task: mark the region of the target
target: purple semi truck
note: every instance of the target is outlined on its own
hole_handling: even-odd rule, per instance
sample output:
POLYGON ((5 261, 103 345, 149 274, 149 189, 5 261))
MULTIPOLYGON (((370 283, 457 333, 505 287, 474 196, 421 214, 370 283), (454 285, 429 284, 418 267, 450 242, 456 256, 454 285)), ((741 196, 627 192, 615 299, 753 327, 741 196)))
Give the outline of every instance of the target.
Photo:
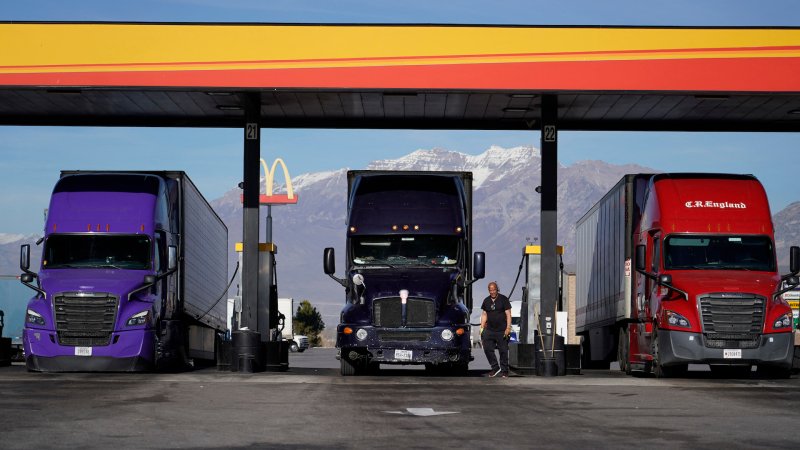
POLYGON ((30 270, 30 244, 21 246, 22 283, 38 292, 28 303, 23 338, 26 366, 31 371, 136 371, 154 369, 179 370, 190 366, 194 360, 215 360, 227 327, 225 294, 227 283, 227 228, 185 173, 180 171, 62 171, 51 198, 45 226, 40 271, 36 273, 30 270))

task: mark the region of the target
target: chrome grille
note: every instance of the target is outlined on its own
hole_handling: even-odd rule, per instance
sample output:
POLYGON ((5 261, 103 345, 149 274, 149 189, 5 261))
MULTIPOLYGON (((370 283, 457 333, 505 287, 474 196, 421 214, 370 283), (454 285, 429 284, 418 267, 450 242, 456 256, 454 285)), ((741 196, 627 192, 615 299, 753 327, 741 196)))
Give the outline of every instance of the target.
POLYGON ((729 293, 715 293, 699 297, 705 345, 711 348, 757 348, 763 326, 766 304, 766 298, 751 294, 729 293))
POLYGON ((119 301, 117 297, 102 293, 92 294, 65 294, 54 296, 54 303, 56 328, 59 344, 69 346, 104 346, 109 344, 113 330, 119 301))
MULTIPOLYGON (((402 308, 401 299, 398 297, 379 298, 373 301, 373 325, 377 327, 394 328, 398 328, 403 326, 402 308)), ((433 301, 429 299, 415 298, 407 298, 406 310, 405 326, 410 327, 432 327, 435 323, 435 305, 433 301)))
POLYGON ((400 297, 394 298, 384 298, 373 300, 373 326, 380 327, 397 328, 402 326, 402 308, 400 297))
POLYGON ((406 320, 406 326, 411 327, 432 327, 435 323, 435 314, 434 301, 426 299, 409 298, 407 303, 406 320))

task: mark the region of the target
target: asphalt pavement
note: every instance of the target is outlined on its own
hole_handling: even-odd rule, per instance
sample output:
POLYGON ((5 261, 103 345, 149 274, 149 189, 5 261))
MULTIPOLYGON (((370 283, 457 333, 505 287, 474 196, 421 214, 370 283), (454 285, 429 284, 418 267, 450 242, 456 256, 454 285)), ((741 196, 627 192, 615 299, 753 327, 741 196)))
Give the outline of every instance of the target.
POLYGON ((794 429, 800 416, 800 379, 772 380, 759 379, 755 373, 744 378, 716 379, 706 370, 693 370, 683 380, 628 377, 618 371, 590 371, 562 377, 513 376, 505 380, 480 377, 488 368, 479 348, 467 377, 431 376, 421 369, 384 367, 376 376, 340 377, 334 349, 312 349, 290 355, 290 371, 282 373, 237 374, 211 368, 176 374, 71 373, 59 374, 28 373, 19 365, 0 369, 0 448, 313 448, 656 448, 798 448, 794 429))

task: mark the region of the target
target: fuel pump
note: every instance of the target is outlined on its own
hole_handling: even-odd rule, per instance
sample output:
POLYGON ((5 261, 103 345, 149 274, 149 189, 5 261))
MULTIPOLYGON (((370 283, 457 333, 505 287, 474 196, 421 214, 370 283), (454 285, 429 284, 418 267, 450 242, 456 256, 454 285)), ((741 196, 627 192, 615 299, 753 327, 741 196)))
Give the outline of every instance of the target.
MULTIPOLYGON (((558 298, 555 303, 557 311, 542 311, 541 292, 541 247, 537 245, 527 245, 523 250, 523 260, 526 277, 524 286, 522 290, 522 299, 520 311, 520 331, 517 342, 509 345, 509 361, 512 368, 515 372, 523 374, 550 375, 564 375, 566 367, 564 361, 564 336, 558 334, 559 318, 566 323, 566 315, 557 313, 562 309, 563 301, 563 246, 557 246, 557 252, 559 259, 559 281, 558 298), (545 321, 545 327, 544 332, 540 332, 538 324, 541 316, 551 319, 545 321)), ((521 263, 520 270, 524 267, 521 263)))

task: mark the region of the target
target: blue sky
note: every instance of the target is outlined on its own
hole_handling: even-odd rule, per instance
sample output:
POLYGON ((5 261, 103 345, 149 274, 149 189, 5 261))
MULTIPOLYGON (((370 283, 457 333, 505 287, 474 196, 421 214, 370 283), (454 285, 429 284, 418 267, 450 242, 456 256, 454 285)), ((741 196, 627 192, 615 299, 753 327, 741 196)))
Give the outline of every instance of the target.
MULTIPOLYGON (((458 23, 550 25, 800 26, 800 1, 674 0, 670 2, 627 1, 429 1, 383 2, 379 1, 221 0, 96 1, 28 0, 0 2, 0 21, 104 21, 340 23, 458 23)), ((0 127, 0 206, 5 213, 0 220, 0 233, 38 233, 42 227, 42 213, 60 169, 185 169, 208 198, 214 199, 241 181, 242 142, 240 129, 192 129, 0 127)), ((586 159, 598 159, 617 164, 634 163, 666 171, 707 171, 753 173, 765 184, 774 212, 799 199, 794 164, 800 145, 799 133, 593 133, 561 132, 558 157, 563 165, 586 159)), ((349 167, 362 168, 372 160, 398 157, 420 148, 440 147, 472 154, 480 153, 492 145, 508 147, 538 144, 538 132, 439 131, 267 130, 263 133, 262 154, 268 161, 279 155, 285 159, 292 174, 349 167)))

